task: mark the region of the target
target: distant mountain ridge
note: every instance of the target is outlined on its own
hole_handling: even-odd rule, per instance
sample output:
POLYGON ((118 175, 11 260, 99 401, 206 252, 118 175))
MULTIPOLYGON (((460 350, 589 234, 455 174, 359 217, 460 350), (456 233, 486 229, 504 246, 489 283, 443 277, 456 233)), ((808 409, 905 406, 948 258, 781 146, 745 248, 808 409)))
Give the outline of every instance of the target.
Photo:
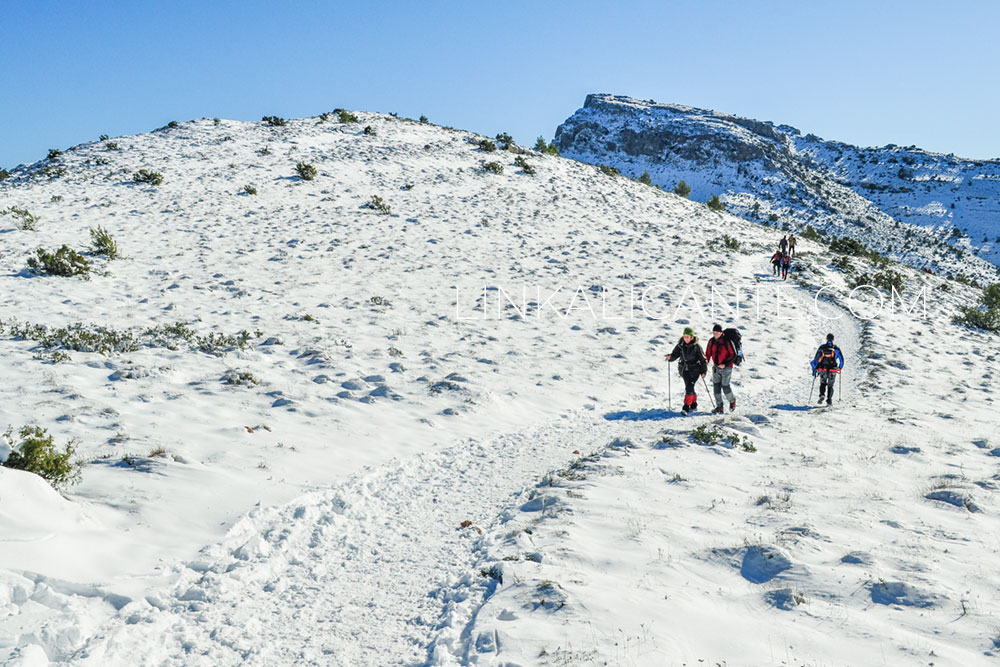
POLYGON ((1000 160, 969 160, 891 144, 880 148, 862 148, 801 133, 797 128, 713 111, 605 94, 590 94, 584 105, 556 129, 555 144, 564 156, 585 162, 607 164, 634 178, 647 171, 653 183, 671 191, 680 179, 692 186, 691 199, 705 201, 718 194, 730 212, 789 230, 803 230, 807 224, 834 236, 851 236, 877 251, 914 266, 949 275, 963 273, 985 281, 996 281, 1000 252, 1000 160))

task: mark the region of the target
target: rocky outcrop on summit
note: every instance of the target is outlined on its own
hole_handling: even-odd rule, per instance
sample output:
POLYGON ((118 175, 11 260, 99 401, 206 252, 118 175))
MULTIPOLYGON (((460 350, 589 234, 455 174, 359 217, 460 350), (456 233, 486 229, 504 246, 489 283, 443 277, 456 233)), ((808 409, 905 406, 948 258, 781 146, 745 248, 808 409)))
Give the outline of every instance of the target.
POLYGON ((557 128, 554 142, 564 156, 595 164, 607 164, 634 178, 648 171, 653 184, 671 191, 679 180, 689 183, 692 199, 705 201, 718 194, 730 212, 787 230, 801 231, 809 224, 822 233, 856 238, 872 249, 907 263, 947 274, 964 273, 985 281, 996 281, 1000 252, 997 203, 1000 192, 1000 161, 976 161, 930 153, 911 147, 860 148, 807 135, 792 127, 712 111, 604 94, 588 94, 584 106, 557 128))

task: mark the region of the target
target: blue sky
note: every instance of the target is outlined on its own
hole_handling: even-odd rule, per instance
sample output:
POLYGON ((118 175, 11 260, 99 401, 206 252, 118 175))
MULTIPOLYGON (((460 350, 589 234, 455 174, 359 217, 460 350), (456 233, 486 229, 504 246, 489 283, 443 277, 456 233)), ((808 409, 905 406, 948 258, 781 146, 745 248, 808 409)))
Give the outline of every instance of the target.
POLYGON ((388 112, 490 134, 507 131, 520 143, 532 143, 539 134, 551 139, 558 124, 581 106, 588 92, 606 92, 712 109, 791 125, 826 138, 867 146, 893 143, 974 158, 1000 158, 1000 134, 994 126, 1000 95, 998 83, 1000 2, 826 2, 567 2, 332 2, 184 1, 155 3, 4 0, 0 23, 0 168, 42 159, 50 148, 63 148, 99 137, 146 132, 174 120, 210 117, 258 121, 264 115, 305 118, 337 107, 388 112))

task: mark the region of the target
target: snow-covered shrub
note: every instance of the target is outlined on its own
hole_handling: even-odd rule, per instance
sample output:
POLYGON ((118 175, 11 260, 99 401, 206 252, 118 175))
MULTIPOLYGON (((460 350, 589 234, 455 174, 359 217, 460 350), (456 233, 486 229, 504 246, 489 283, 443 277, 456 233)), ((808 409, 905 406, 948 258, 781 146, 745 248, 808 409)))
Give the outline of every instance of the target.
POLYGON ((686 198, 690 195, 691 189, 689 185, 684 180, 680 180, 674 188, 673 192, 679 196, 686 198))
POLYGON ((608 176, 620 176, 620 171, 616 168, 608 165, 602 164, 597 164, 596 166, 599 171, 604 174, 608 176))
POLYGON ((652 185, 651 178, 648 171, 644 171, 638 178, 638 182, 647 185, 652 185))
POLYGON ((859 275, 847 283, 848 287, 852 289, 862 286, 869 285, 888 291, 895 289, 896 292, 902 293, 904 289, 904 280, 902 275, 898 272, 891 270, 886 270, 871 274, 865 273, 859 275))
POLYGON ((334 111, 338 116, 340 122, 345 124, 358 122, 357 116, 344 109, 335 109, 334 111))
POLYGON ((503 174, 503 167, 500 163, 493 161, 489 162, 482 163, 482 168, 484 172, 488 172, 500 175, 503 174))
POLYGON ((261 121, 269 126, 276 127, 287 126, 287 121, 283 118, 276 116, 264 116, 261 121))
POLYGON ((558 156, 561 155, 553 142, 546 143, 543 137, 539 136, 533 149, 544 154, 558 156))
POLYGON ((15 438, 12 426, 8 428, 3 437, 12 450, 3 465, 9 468, 22 470, 39 475, 51 484, 55 489, 79 482, 82 462, 72 460, 76 450, 74 441, 69 441, 62 452, 58 451, 53 442, 52 436, 47 434, 45 429, 38 426, 22 426, 15 438))
POLYGON ((310 181, 315 179, 318 172, 314 166, 300 161, 295 167, 296 173, 302 180, 310 181))
POLYGON ((372 196, 367 206, 382 215, 391 215, 391 207, 379 196, 372 196))
POLYGON ((373 127, 369 125, 364 128, 363 133, 368 136, 377 136, 377 132, 376 131, 373 127))
POLYGON ((713 195, 706 203, 709 209, 719 212, 723 212, 726 210, 725 205, 719 198, 718 195, 713 195))
POLYGON ((48 153, 47 158, 50 161, 56 160, 60 158, 62 154, 62 151, 58 149, 49 149, 48 153))
POLYGON ((93 254, 99 255, 103 255, 110 261, 119 257, 119 250, 117 244, 108 232, 103 227, 99 226, 96 228, 89 228, 92 243, 91 250, 93 254))
POLYGON ((493 142, 485 138, 475 143, 478 148, 484 152, 489 153, 497 151, 497 146, 493 142))
POLYGON ((35 273, 61 276, 88 275, 90 269, 89 262, 83 256, 65 244, 54 252, 50 252, 41 247, 36 250, 37 257, 28 257, 28 267, 35 273))
POLYGON ((145 169, 141 169, 133 175, 133 182, 137 184, 148 184, 156 186, 163 184, 163 178, 162 174, 145 169))
POLYGON ((243 187, 243 193, 249 195, 257 195, 258 193, 257 188, 252 185, 248 184, 243 187))
POLYGON ((119 146, 118 142, 113 142, 109 141, 105 143, 105 145, 106 150, 113 151, 119 150, 119 146))
POLYGON ((10 172, 8 170, 0 168, 0 182, 4 181, 5 180, 10 176, 10 172))
POLYGON ((9 215, 14 218, 16 227, 21 230, 33 231, 36 229, 36 225, 38 218, 27 210, 16 206, 12 206, 6 209, 0 210, 0 214, 9 215))
POLYGON ((499 149, 504 150, 508 150, 511 146, 515 145, 512 136, 505 132, 496 135, 495 140, 497 145, 499 149))
POLYGON ((533 167, 525 160, 523 156, 517 156, 515 159, 515 165, 521 169, 524 174, 529 175, 535 175, 537 170, 533 167))
POLYGON ((981 329, 994 333, 1000 333, 1000 284, 996 283, 984 288, 978 307, 972 307, 966 306, 960 307, 960 313, 952 318, 952 322, 958 324, 981 329))

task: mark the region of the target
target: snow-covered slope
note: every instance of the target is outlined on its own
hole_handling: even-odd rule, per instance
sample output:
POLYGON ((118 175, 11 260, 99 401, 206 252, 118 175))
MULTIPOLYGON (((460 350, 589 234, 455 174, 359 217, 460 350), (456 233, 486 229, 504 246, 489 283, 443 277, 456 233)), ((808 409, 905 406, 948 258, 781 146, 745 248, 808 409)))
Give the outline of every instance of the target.
POLYGON ((970 287, 901 267, 906 307, 863 322, 872 305, 848 300, 847 282, 826 247, 803 240, 790 282, 774 280, 766 263, 775 231, 575 161, 532 153, 484 152, 474 134, 363 112, 359 124, 300 118, 284 126, 199 119, 143 135, 76 146, 50 161, 22 167, 0 185, 0 209, 28 210, 39 219, 32 232, 10 213, 1 216, 3 425, 39 424, 61 444, 73 437, 84 460, 83 481, 60 497, 24 473, 0 469, 0 656, 12 664, 174 665, 299 664, 659 664, 694 661, 859 663, 904 651, 941 664, 965 664, 993 648, 998 581, 987 565, 996 550, 995 337, 951 325, 951 314, 978 295, 970 287), (737 410, 720 418, 706 415, 712 399, 699 387, 700 414, 681 422, 679 381, 662 359, 686 324, 706 339, 715 320, 742 328, 748 360, 736 373, 737 410), (36 247, 87 246, 89 229, 101 225, 118 241, 124 259, 94 258, 91 279, 34 276, 24 267, 36 247), (833 412, 811 412, 808 361, 827 330, 834 332, 850 363, 833 412), (161 186, 135 185, 131 176, 142 168, 163 174, 161 186), (696 426, 728 436, 718 445, 695 444, 696 426), (295 176, 299 162, 317 167, 314 181, 295 176), (729 638, 723 644, 702 620, 711 619, 729 638), (754 567, 758 556, 790 567, 754 567), (376 195, 391 208, 386 215, 370 205, 376 195), (118 342, 102 354, 94 341, 118 342))
POLYGON ((653 183, 671 191, 681 179, 692 187, 691 197, 702 202, 718 194, 730 212, 800 233, 808 224, 837 236, 849 236, 882 253, 916 266, 949 275, 970 274, 987 283, 996 279, 996 268, 985 262, 1000 263, 1000 251, 997 202, 1000 198, 1000 160, 982 161, 930 153, 911 147, 860 148, 800 133, 796 128, 706 110, 596 93, 557 129, 555 143, 564 156, 614 166, 632 178, 648 171, 653 183))

